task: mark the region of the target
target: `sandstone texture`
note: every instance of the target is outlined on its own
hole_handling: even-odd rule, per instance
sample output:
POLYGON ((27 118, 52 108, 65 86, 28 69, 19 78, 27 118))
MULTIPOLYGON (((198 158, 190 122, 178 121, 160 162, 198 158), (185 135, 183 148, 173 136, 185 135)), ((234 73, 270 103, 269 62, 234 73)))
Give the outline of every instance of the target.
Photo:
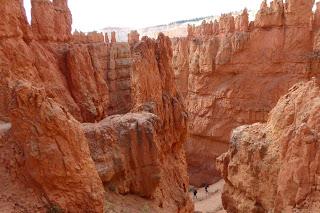
MULTIPOLYGON (((171 64, 172 52, 170 39, 161 34, 157 40, 143 38, 141 42, 133 45, 127 52, 132 54, 131 63, 132 75, 127 75, 132 77, 126 80, 132 83, 132 95, 126 101, 132 100, 130 112, 123 115, 112 115, 97 123, 83 123, 83 129, 88 139, 90 150, 98 172, 104 185, 107 190, 125 195, 129 194, 136 195, 152 200, 152 204, 158 206, 152 211, 157 212, 192 212, 193 206, 188 195, 188 179, 186 168, 185 154, 183 145, 187 135, 187 114, 175 86, 171 64)), ((123 47, 121 54, 125 54, 123 47)), ((119 70, 114 72, 120 74, 119 70)))
POLYGON ((128 42, 131 46, 132 45, 136 43, 139 42, 139 37, 140 37, 139 33, 135 30, 136 31, 131 31, 128 35, 128 42))
POLYGON ((118 43, 115 39, 115 34, 111 34, 111 43, 106 35, 97 32, 87 33, 77 32, 71 34, 72 17, 66 0, 32 0, 32 22, 28 24, 22 0, 2 0, 0 6, 0 181, 0 212, 108 212, 109 206, 123 201, 127 206, 118 206, 116 212, 133 209, 139 204, 153 207, 156 212, 193 212, 193 205, 188 196, 188 180, 184 148, 187 131, 187 115, 180 96, 176 90, 172 65, 172 52, 170 39, 162 35, 156 40, 146 39, 142 43, 134 32, 130 38, 130 43, 118 43))
POLYGON ((71 36, 71 28, 72 18, 71 13, 68 7, 66 0, 55 0, 51 1, 47 0, 31 0, 32 8, 32 20, 31 27, 32 25, 32 30, 36 38, 40 40, 51 41, 68 41, 71 36))
MULTIPOLYGON (((101 182, 90 155, 87 141, 79 123, 62 107, 46 96, 45 90, 32 87, 29 83, 18 82, 14 89, 13 99, 10 102, 10 119, 12 126, 9 133, 8 143, 16 144, 17 148, 15 157, 22 176, 25 180, 30 188, 34 187, 34 190, 38 190, 49 205, 58 205, 70 211, 80 210, 80 207, 96 212, 101 212, 103 209, 103 198, 104 194, 101 182)), ((8 170, 14 174, 14 168, 8 170)))
POLYGON ((96 56, 94 50, 95 52, 97 48, 94 46, 72 45, 67 55, 68 81, 72 96, 78 105, 80 109, 83 120, 93 122, 97 120, 100 120, 106 116, 108 111, 109 95, 108 91, 108 87, 104 79, 103 69, 99 71, 99 67, 91 59, 96 56))
POLYGON ((297 84, 289 90, 289 93, 281 98, 275 107, 270 113, 266 123, 259 123, 239 127, 233 130, 230 147, 229 151, 217 159, 219 169, 226 183, 223 190, 222 199, 225 209, 229 212, 318 212, 320 208, 319 179, 319 161, 320 154, 319 150, 320 114, 320 86, 319 81, 314 78, 312 81, 297 84))
POLYGON ((109 87, 110 100, 109 107, 109 114, 113 115, 114 114, 123 114, 130 111, 133 106, 132 99, 132 89, 131 85, 132 81, 133 61, 130 47, 128 43, 112 43, 109 50, 108 67, 108 71, 106 77, 109 87))
POLYGON ((173 39, 173 65, 177 87, 183 96, 189 116, 188 135, 186 146, 187 159, 191 185, 200 186, 205 183, 211 183, 218 179, 219 175, 215 167, 215 158, 227 150, 231 131, 238 126, 266 121, 268 114, 275 105, 280 97, 285 94, 290 87, 303 80, 308 80, 313 76, 319 76, 318 68, 319 32, 319 8, 314 14, 312 10, 314 0, 289 0, 285 3, 280 0, 276 0, 269 5, 264 1, 253 22, 248 22, 248 14, 246 10, 236 18, 229 14, 221 16, 220 20, 208 23, 204 22, 199 26, 188 26, 188 37, 173 39))

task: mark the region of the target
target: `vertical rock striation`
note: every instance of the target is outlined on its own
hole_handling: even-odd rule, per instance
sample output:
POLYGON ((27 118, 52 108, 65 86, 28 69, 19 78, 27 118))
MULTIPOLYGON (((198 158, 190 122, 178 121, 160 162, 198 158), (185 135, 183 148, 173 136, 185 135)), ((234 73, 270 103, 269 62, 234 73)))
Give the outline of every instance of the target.
MULTIPOLYGON (((19 152, 17 154, 18 167, 29 187, 32 187, 40 193, 48 208, 55 206, 70 211, 79 211, 83 208, 93 212, 102 212, 104 193, 100 179, 92 161, 86 139, 79 123, 62 107, 46 96, 45 90, 32 87, 30 83, 18 82, 13 89, 13 100, 10 100, 10 119, 12 126, 8 140, 17 145, 19 152)), ((23 178, 19 176, 18 180, 23 178)))
POLYGON ((93 159, 100 176, 107 190, 115 191, 121 194, 134 194, 151 200, 158 207, 167 212, 191 212, 193 208, 192 203, 188 195, 188 179, 183 145, 186 139, 186 128, 187 122, 186 113, 180 97, 176 91, 171 64, 172 52, 170 39, 161 33, 156 41, 145 37, 142 41, 131 46, 133 66, 130 75, 132 90, 131 96, 127 100, 132 100, 131 112, 123 115, 116 115, 110 116, 96 124, 82 124, 88 140, 93 159))
POLYGON ((188 126, 189 134, 186 146, 188 164, 191 184, 196 185, 213 182, 219 175, 215 168, 215 158, 227 150, 230 134, 233 129, 241 125, 266 121, 268 113, 275 105, 277 101, 292 85, 303 80, 307 80, 314 76, 319 76, 317 71, 319 58, 317 53, 318 35, 317 19, 318 9, 313 15, 312 10, 314 0, 305 1, 291 0, 285 3, 281 0, 275 0, 269 5, 264 0, 256 16, 255 20, 249 23, 247 10, 235 18, 228 14, 221 16, 219 22, 209 23, 203 23, 199 26, 188 26, 188 37, 175 39, 173 50, 173 64, 177 86, 185 98, 185 102, 190 119, 188 126))
POLYGON ((72 16, 67 4, 67 0, 55 0, 51 1, 47 0, 31 0, 32 10, 32 30, 37 40, 52 41, 69 41, 71 37, 71 30, 72 16))
POLYGON ((139 42, 140 38, 138 37, 140 37, 139 33, 135 30, 136 31, 131 31, 128 35, 128 41, 129 45, 133 45, 138 42, 139 42))
POLYGON ((32 24, 28 25, 22 0, 2 0, 0 6, 0 181, 0 212, 84 212, 107 212, 106 196, 126 200, 129 206, 117 207, 120 211, 130 209, 136 200, 156 208, 155 212, 193 212, 193 206, 188 196, 188 180, 183 145, 186 138, 186 115, 181 99, 176 93, 171 62, 172 52, 170 39, 161 35, 157 41, 147 39, 143 42, 139 42, 139 36, 133 33, 129 43, 117 43, 113 32, 110 44, 108 37, 100 33, 94 32, 85 34, 80 32, 71 33, 71 14, 66 0, 32 0, 32 24), (151 96, 140 91, 152 91, 155 85, 159 89, 151 96), (157 74, 157 81, 152 83, 155 74, 157 74), (152 55, 143 55, 148 51, 152 55), (149 62, 155 65, 150 67, 149 62))
POLYGON ((319 180, 319 147, 320 90, 320 86, 318 80, 314 79, 311 81, 297 84, 289 90, 289 93, 281 98, 275 108, 271 111, 268 119, 266 123, 259 123, 239 127, 234 130, 231 139, 230 149, 217 160, 219 167, 221 173, 226 182, 222 197, 224 207, 229 212, 317 212, 320 207, 319 180))

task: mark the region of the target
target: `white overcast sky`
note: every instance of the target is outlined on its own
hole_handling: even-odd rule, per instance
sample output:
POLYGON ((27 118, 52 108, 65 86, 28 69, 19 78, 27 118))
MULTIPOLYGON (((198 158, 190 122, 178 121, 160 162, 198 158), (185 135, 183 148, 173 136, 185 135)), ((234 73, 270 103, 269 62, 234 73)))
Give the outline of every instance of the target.
MULTIPOLYGON (((69 0, 69 6, 72 12, 73 18, 73 28, 83 31, 89 31, 98 30, 107 27, 127 27, 138 28, 162 24, 166 24, 174 21, 219 14, 234 11, 238 11, 246 7, 250 10, 257 10, 259 7, 262 0, 109 0, 69 0)), ((26 8, 27 14, 30 13, 30 0, 24 0, 26 8)))

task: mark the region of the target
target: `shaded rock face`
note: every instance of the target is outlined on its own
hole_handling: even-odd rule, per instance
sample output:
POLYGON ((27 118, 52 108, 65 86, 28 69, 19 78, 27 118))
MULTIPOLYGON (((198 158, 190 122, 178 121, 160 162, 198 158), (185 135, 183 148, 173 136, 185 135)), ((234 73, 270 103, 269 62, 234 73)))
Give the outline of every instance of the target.
POLYGON ((98 123, 93 123, 83 124, 84 131, 88 139, 91 152, 102 181, 112 190, 116 190, 123 194, 130 193, 128 192, 137 193, 145 197, 150 197, 158 186, 160 181, 160 168, 159 155, 160 151, 158 149, 161 144, 157 144, 158 140, 156 131, 156 127, 159 127, 159 120, 154 114, 148 113, 129 113, 124 115, 118 115, 110 116, 98 123))
MULTIPOLYGON (((109 99, 108 87, 104 79, 104 74, 103 69, 99 71, 99 67, 94 63, 93 58, 96 57, 94 51, 98 49, 94 46, 78 45, 73 45, 67 54, 68 81, 72 96, 79 107, 81 112, 82 118, 86 121, 93 122, 96 120, 100 120, 107 115, 109 99)), ((105 46, 103 50, 108 50, 105 46)))
POLYGON ((165 148, 165 138, 162 136, 164 131, 161 127, 161 123, 158 117, 150 113, 144 112, 142 113, 129 113, 122 116, 118 115, 110 116, 96 124, 84 124, 84 130, 89 142, 90 149, 98 171, 106 189, 112 191, 125 195, 132 194, 148 199, 152 199, 158 206, 170 212, 192 212, 192 207, 191 202, 187 194, 188 186, 185 157, 181 144, 176 144, 178 147, 171 148, 172 152, 167 152, 165 148))
POLYGON ((179 39, 175 39, 172 41, 174 49, 173 50, 173 60, 172 60, 175 78, 177 83, 177 88, 180 92, 183 97, 186 97, 188 92, 188 88, 189 70, 189 57, 187 57, 189 53, 189 42, 187 38, 181 38, 179 39))
POLYGON ((222 197, 224 207, 229 212, 316 212, 320 209, 319 182, 319 144, 320 92, 320 84, 315 78, 311 81, 298 84, 290 89, 288 94, 282 97, 270 114, 266 123, 258 123, 237 128, 233 132, 229 151, 221 156, 217 161, 219 169, 226 182, 222 197))
POLYGON ((0 5, 0 170, 0 212, 44 212, 48 211, 83 212, 102 212, 106 210, 105 197, 112 192, 115 198, 119 192, 124 195, 131 194, 158 208, 159 212, 192 212, 193 207, 187 193, 188 181, 183 145, 186 138, 186 115, 181 99, 176 91, 171 64, 172 51, 170 39, 161 35, 157 41, 148 39, 144 42, 135 41, 134 47, 126 43, 118 43, 111 37, 112 43, 106 42, 104 35, 94 32, 86 35, 78 32, 71 36, 71 16, 66 0, 32 0, 32 25, 28 24, 21 0, 3 0, 0 5), (151 96, 140 91, 151 91, 156 84, 158 89, 151 96), (149 67, 149 61, 156 65, 149 67), (143 55, 149 51, 152 55, 143 55), (153 81, 156 73, 157 81, 153 81))
POLYGON ((169 212, 192 212, 193 207, 188 194, 188 180, 185 157, 183 146, 186 136, 187 117, 180 97, 176 91, 171 64, 172 51, 170 39, 161 34, 157 40, 143 38, 141 42, 131 46, 133 64, 132 81, 132 104, 131 113, 110 116, 96 124, 83 124, 83 128, 88 140, 93 159, 100 176, 106 189, 123 194, 134 194, 151 200, 159 207, 169 212))
POLYGON ((110 102, 108 111, 110 115, 117 114, 123 114, 129 112, 132 107, 132 94, 131 81, 133 69, 133 59, 132 59, 130 47, 128 43, 112 43, 110 47, 108 63, 108 71, 106 77, 109 86, 110 102))
POLYGON ((318 10, 312 15, 312 8, 314 1, 310 0, 306 1, 292 0, 285 3, 281 1, 275 1, 269 6, 264 2, 254 22, 248 23, 248 15, 245 10, 240 16, 234 18, 229 15, 222 16, 219 22, 205 23, 199 26, 189 26, 189 34, 187 38, 173 39, 173 66, 177 85, 184 97, 189 117, 188 131, 189 135, 186 148, 190 179, 192 185, 201 185, 208 182, 214 182, 218 175, 215 165, 215 158, 227 150, 231 130, 245 124, 251 124, 257 122, 265 122, 270 111, 275 105, 277 101, 292 85, 303 80, 307 80, 314 76, 319 76, 318 38, 318 10))
POLYGON ((185 153, 183 145, 187 135, 187 114, 182 103, 182 99, 178 93, 175 86, 173 69, 172 68, 172 52, 170 39, 162 34, 159 34, 158 40, 154 41, 145 37, 140 44, 134 47, 133 52, 133 56, 135 63, 135 70, 133 74, 134 104, 134 111, 144 110, 155 113, 160 119, 160 130, 163 134, 159 133, 161 142, 160 149, 163 154, 159 161, 163 163, 161 173, 166 177, 160 182, 160 186, 157 190, 155 197, 160 198, 162 194, 172 202, 163 201, 167 205, 173 205, 172 201, 178 204, 178 212, 185 212, 192 211, 193 208, 188 196, 188 184, 189 180, 186 172, 181 168, 186 168, 185 153))

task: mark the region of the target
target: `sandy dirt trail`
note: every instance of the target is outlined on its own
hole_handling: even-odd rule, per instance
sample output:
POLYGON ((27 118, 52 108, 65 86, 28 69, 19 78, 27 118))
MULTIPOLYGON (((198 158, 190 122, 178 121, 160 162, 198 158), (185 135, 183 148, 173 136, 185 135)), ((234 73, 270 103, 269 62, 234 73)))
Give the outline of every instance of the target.
POLYGON ((193 194, 194 193, 190 192, 190 197, 192 197, 195 205, 195 212, 198 213, 226 213, 226 212, 223 208, 221 199, 221 195, 224 182, 225 181, 221 180, 220 181, 214 184, 209 186, 208 191, 209 192, 207 195, 204 188, 198 188, 197 191, 198 191, 197 198, 193 198, 193 194))

